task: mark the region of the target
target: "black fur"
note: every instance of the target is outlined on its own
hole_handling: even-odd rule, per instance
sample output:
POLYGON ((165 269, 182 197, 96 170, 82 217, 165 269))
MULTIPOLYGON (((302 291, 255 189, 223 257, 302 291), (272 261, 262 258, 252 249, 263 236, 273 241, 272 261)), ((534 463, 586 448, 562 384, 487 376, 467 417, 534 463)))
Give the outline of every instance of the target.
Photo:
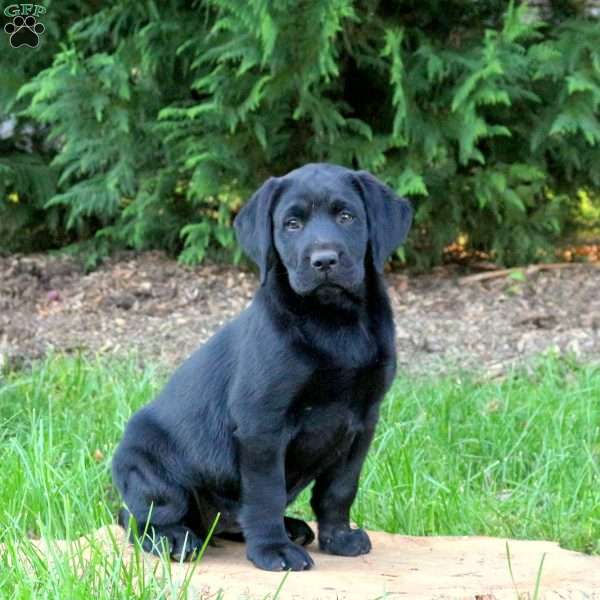
POLYGON ((133 514, 145 549, 155 551, 166 544, 173 558, 189 558, 201 544, 218 512, 217 535, 246 541, 248 558, 258 567, 270 570, 311 568, 313 561, 302 545, 315 538, 307 523, 284 516, 285 508, 303 488, 314 482, 311 501, 319 526, 320 548, 338 555, 357 555, 370 551, 370 540, 363 530, 349 528, 349 512, 356 493, 361 467, 373 435, 380 403, 395 374, 394 330, 391 310, 381 274, 384 261, 403 240, 412 221, 410 205, 369 174, 326 164, 310 164, 279 178, 270 178, 255 194, 234 221, 240 244, 260 268, 262 283, 249 307, 212 337, 179 368, 156 399, 132 416, 113 460, 113 477, 127 507, 119 517, 125 528, 133 514))

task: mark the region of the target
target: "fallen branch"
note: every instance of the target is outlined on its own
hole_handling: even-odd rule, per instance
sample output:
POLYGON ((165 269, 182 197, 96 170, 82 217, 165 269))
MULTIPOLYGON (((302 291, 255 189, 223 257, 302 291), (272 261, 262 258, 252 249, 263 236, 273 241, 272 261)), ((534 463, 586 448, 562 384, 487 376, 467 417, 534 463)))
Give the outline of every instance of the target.
POLYGON ((570 263, 552 263, 531 265, 525 268, 519 267, 504 269, 464 276, 458 279, 458 284, 463 285, 503 277, 511 275, 512 273, 521 272, 525 275, 530 275, 536 272, 548 270, 555 270, 568 268, 585 264, 597 267, 600 267, 600 263, 588 263, 572 262, 570 263))

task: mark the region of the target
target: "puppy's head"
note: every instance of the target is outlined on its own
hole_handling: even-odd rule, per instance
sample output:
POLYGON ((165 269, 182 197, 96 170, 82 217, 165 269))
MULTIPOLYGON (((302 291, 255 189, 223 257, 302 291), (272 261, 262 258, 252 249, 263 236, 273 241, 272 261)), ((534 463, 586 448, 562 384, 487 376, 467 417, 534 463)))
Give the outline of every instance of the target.
POLYGON ((234 223, 239 242, 246 254, 258 264, 261 274, 261 284, 265 282, 268 270, 279 259, 287 271, 290 286, 299 295, 334 293, 338 291, 353 292, 360 288, 365 276, 365 259, 369 246, 373 267, 381 274, 385 261, 404 240, 411 225, 412 211, 407 201, 395 195, 391 189, 365 171, 354 171, 330 164, 319 163, 306 165, 279 178, 271 178, 255 193, 236 218, 234 223))

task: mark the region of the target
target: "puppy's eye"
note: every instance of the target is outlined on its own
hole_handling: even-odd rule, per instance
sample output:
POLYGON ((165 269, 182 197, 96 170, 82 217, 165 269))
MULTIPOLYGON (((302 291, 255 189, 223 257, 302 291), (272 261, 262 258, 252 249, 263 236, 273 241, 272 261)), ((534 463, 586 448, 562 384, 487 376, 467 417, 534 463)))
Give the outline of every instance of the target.
POLYGON ((284 224, 285 228, 292 231, 301 229, 302 228, 302 224, 301 220, 295 217, 294 217, 287 219, 284 224))
POLYGON ((347 224, 351 223, 354 219, 353 215, 347 211, 343 211, 341 212, 340 212, 337 219, 340 224, 347 224))

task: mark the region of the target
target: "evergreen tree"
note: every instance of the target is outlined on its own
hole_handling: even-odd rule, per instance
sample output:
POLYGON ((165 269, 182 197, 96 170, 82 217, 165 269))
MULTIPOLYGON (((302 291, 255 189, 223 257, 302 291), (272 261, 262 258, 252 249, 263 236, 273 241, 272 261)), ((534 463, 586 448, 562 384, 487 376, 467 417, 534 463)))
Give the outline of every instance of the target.
MULTIPOLYGON (((161 247, 192 263, 210 252, 238 256, 230 221, 245 199, 269 175, 279 175, 308 161, 329 161, 372 171, 416 203, 416 220, 404 257, 421 268, 440 262, 445 248, 462 234, 469 249, 489 252, 500 263, 510 264, 541 259, 571 222, 578 190, 596 190, 600 183, 600 22, 579 2, 546 3, 540 10, 498 0, 401 2, 369 0, 235 0, 126 2, 87 3, 46 37, 37 60, 17 49, 1 48, 2 56, 34 61, 0 98, 0 113, 17 114, 19 123, 33 123, 42 137, 43 152, 14 151, 0 161, 0 228, 16 227, 18 210, 39 224, 41 210, 59 236, 59 244, 76 238, 86 248, 90 261, 118 246, 141 248, 161 247), (34 167, 17 165, 33 159, 49 178, 28 176, 34 167)), ((21 67, 7 64, 4 77, 21 67)))

